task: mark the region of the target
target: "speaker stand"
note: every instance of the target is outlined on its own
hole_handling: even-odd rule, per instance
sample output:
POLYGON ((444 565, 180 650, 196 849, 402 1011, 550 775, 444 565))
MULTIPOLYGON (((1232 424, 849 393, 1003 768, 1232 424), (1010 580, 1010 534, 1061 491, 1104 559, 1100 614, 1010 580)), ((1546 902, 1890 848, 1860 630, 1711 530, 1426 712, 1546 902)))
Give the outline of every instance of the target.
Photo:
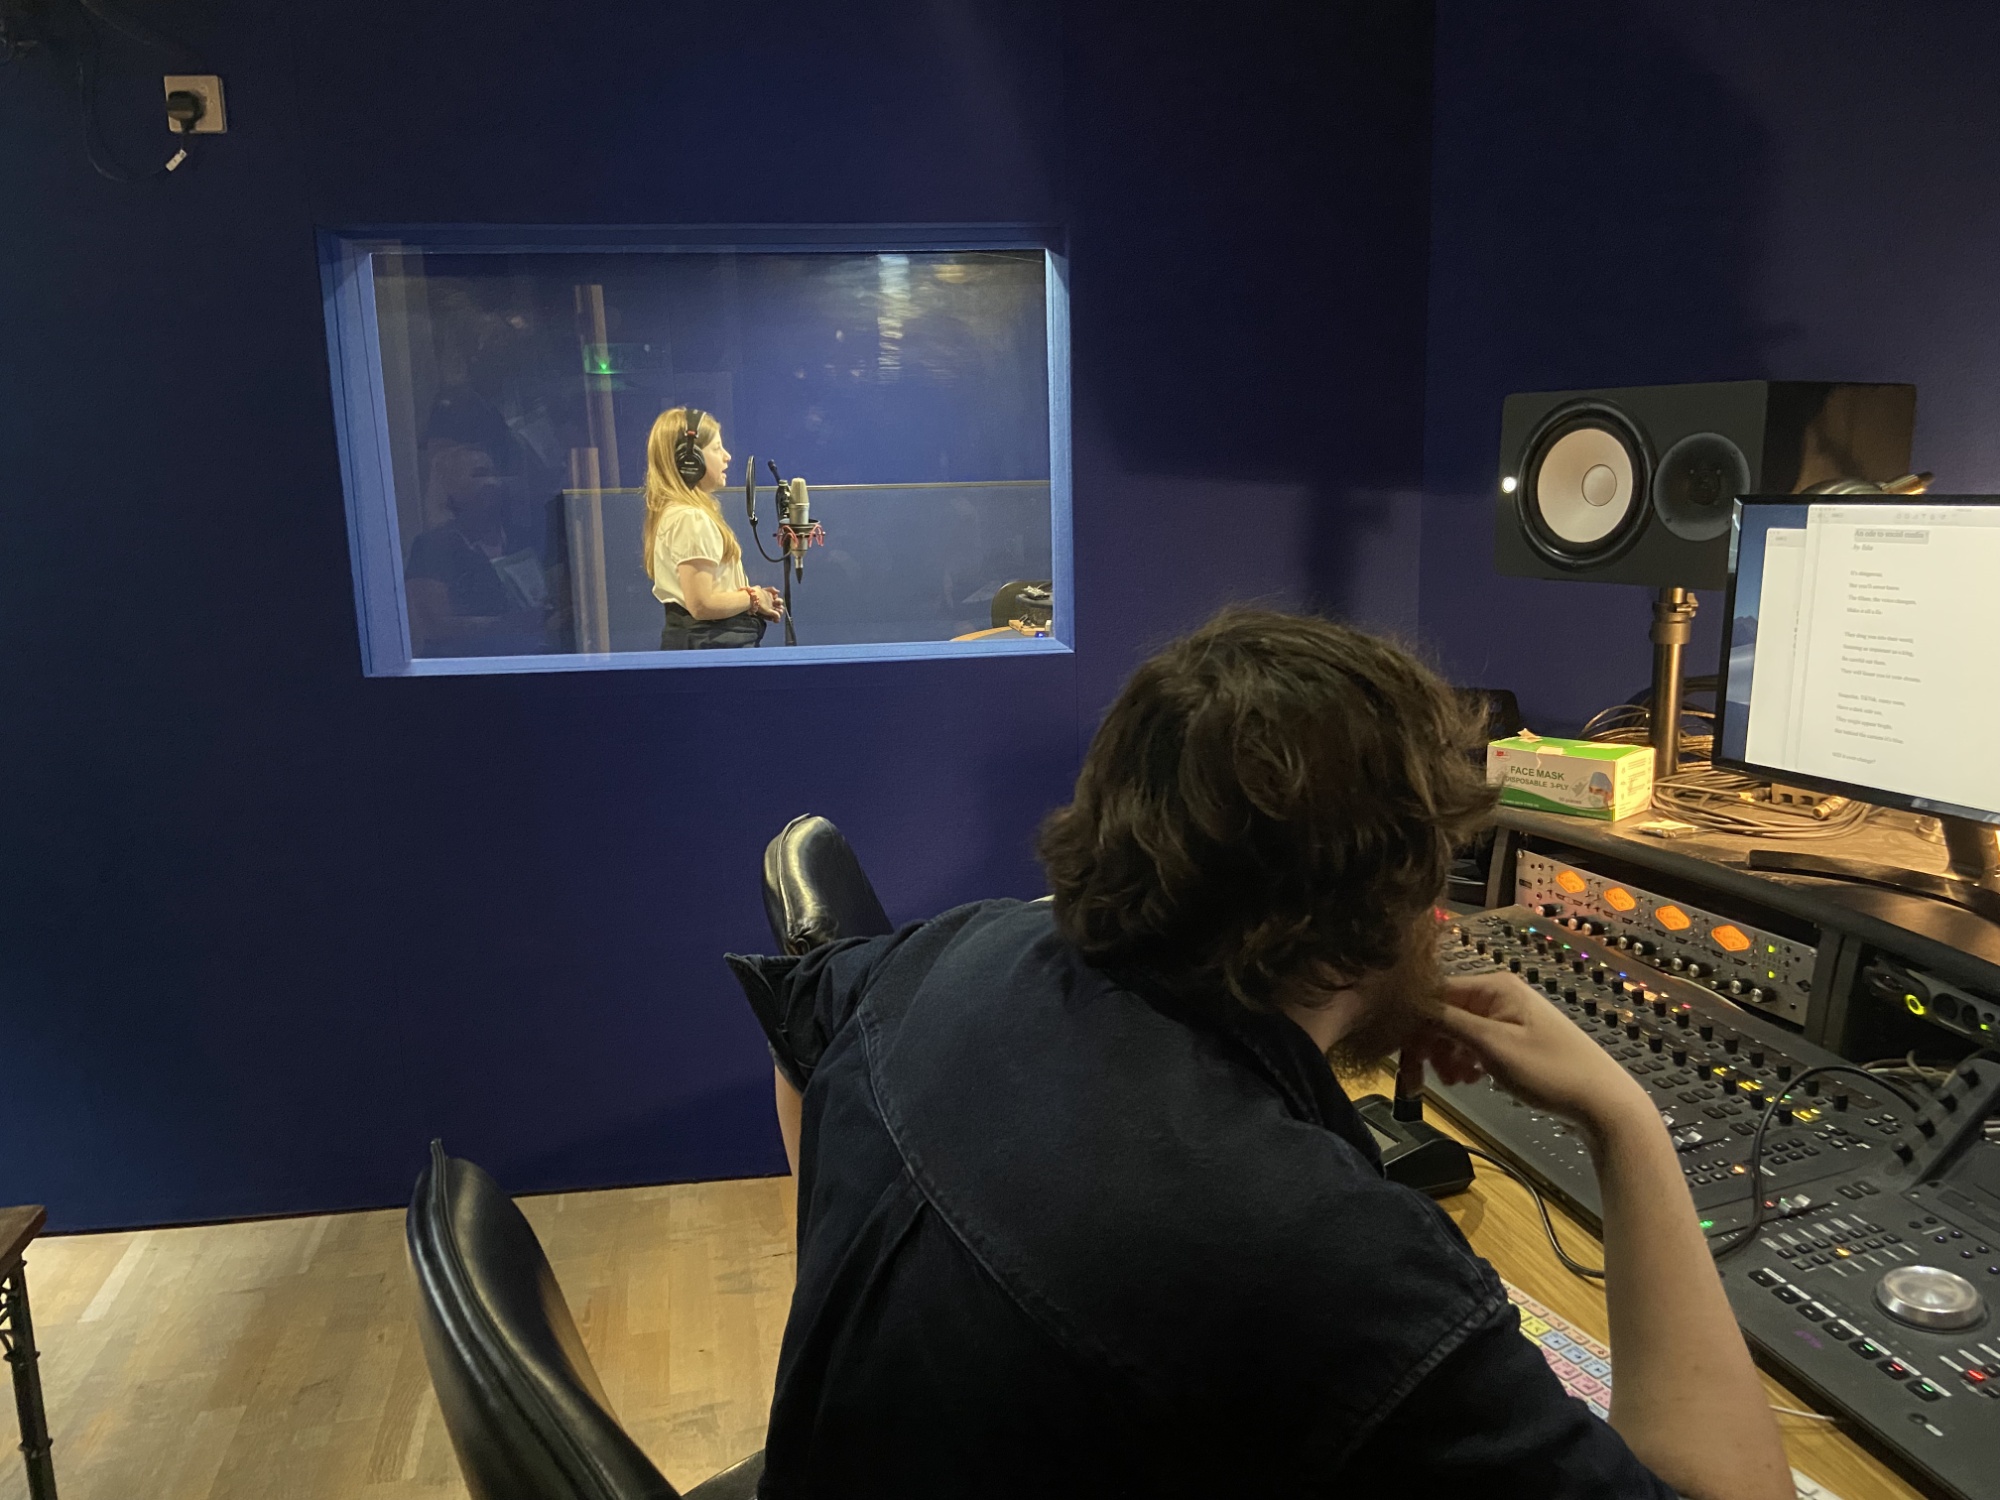
POLYGON ((1690 642, 1698 602, 1691 591, 1678 587, 1662 587, 1655 599, 1650 639, 1654 648, 1650 714, 1651 740, 1655 753, 1655 781, 1663 780, 1677 774, 1682 706, 1682 659, 1685 646, 1690 642))
POLYGON ((1782 850, 1754 849, 1749 852, 1748 867, 1756 871, 1801 874, 1864 883, 1922 895, 1956 904, 2000 925, 2000 828, 1961 817, 1940 816, 1948 857, 1948 873, 1934 874, 1877 862, 1782 850))

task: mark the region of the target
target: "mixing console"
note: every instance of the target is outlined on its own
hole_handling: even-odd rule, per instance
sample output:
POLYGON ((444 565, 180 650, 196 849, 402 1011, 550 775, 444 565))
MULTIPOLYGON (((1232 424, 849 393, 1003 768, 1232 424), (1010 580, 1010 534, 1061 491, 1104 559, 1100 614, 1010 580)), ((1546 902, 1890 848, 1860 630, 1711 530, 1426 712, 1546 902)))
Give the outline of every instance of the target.
MULTIPOLYGON (((1446 973, 1509 970, 1543 991, 1656 1096, 1707 1233, 1745 1242, 1720 1263, 1724 1285, 1751 1346, 1768 1366, 1847 1421, 1852 1431, 1930 1491, 1964 1500, 2000 1500, 2000 1140, 1989 1139, 1987 1122, 2000 1106, 2000 1061, 1972 1058, 1936 1090, 1906 1086, 1914 1101, 1708 987, 1611 948, 1547 910, 1516 906, 1457 919, 1439 933, 1446 973), (1767 1103, 1804 1079, 1770 1119, 1753 1183, 1753 1143, 1767 1103), (1746 1237, 1752 1206, 1761 1199, 1758 1231, 1746 1237), (1807 1070, 1831 1065, 1845 1071, 1808 1077, 1807 1070)), ((1430 1088, 1436 1104, 1593 1225, 1600 1223, 1600 1199, 1585 1148, 1566 1123, 1521 1105, 1490 1083, 1430 1088)))
MULTIPOLYGON (((1717 1233, 1747 1223, 1751 1204, 1750 1155, 1757 1119, 1766 1100, 1805 1070, 1843 1061, 1693 980, 1652 968, 1632 953, 1601 946, 1590 936, 1518 906, 1472 916, 1444 929, 1442 957, 1447 974, 1509 969, 1540 988, 1656 1095, 1706 1228, 1717 1233)), ((1779 1218, 1819 1202, 1814 1183, 1864 1172, 1911 1120, 1913 1114, 1891 1089, 1850 1073, 1808 1079, 1766 1132, 1758 1180, 1768 1218, 1779 1218)), ((1582 1143, 1564 1122, 1520 1105, 1489 1083, 1439 1091, 1439 1102, 1595 1222, 1600 1210, 1595 1179, 1582 1143)))

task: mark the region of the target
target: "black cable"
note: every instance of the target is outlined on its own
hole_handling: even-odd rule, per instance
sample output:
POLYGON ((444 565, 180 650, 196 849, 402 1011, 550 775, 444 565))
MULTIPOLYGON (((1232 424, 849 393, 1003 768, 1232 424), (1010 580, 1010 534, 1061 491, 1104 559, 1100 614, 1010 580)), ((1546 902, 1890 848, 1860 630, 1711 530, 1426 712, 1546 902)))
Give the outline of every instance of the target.
POLYGON ((1573 1274, 1585 1279, 1603 1281, 1606 1273, 1600 1268, 1591 1268, 1574 1259, 1561 1244, 1543 1194, 1539 1188, 1522 1173, 1506 1162, 1480 1149, 1467 1147, 1468 1154, 1494 1166, 1526 1188, 1534 1199, 1549 1243, 1562 1265, 1573 1274))
POLYGON ((1708 1243, 1712 1257, 1718 1261, 1742 1248, 1753 1240, 1762 1226, 1764 1213, 1764 1189, 1760 1179, 1762 1157, 1767 1131, 1779 1108, 1792 1093, 1813 1077, 1833 1073, 1851 1073, 1888 1088, 1912 1111, 1921 1111, 1923 1104, 1893 1080, 1881 1074, 1850 1064, 1826 1064, 1807 1068, 1789 1082, 1767 1102, 1753 1135, 1748 1178, 1751 1188, 1751 1217, 1748 1224, 1712 1237, 1708 1243))
POLYGON ((88 41, 76 49, 76 71, 82 118, 83 142, 87 159, 99 176, 122 185, 132 185, 157 179, 175 171, 188 157, 184 134, 174 154, 158 167, 148 171, 135 171, 115 159, 107 148, 103 156, 110 159, 110 165, 98 153, 102 145, 97 120, 98 72, 102 43, 91 15, 100 9, 86 0, 74 0, 88 41))

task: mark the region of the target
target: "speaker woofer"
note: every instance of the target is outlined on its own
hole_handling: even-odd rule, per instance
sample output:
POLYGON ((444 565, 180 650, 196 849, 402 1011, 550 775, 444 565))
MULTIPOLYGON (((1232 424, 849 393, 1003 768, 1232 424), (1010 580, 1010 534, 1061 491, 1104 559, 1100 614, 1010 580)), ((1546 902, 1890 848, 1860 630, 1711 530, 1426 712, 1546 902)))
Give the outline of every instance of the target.
POLYGON ((1514 496, 1526 534, 1540 553, 1563 566, 1584 567, 1600 563, 1626 549, 1643 527, 1651 466, 1644 439, 1633 425, 1613 408, 1597 403, 1581 403, 1553 412, 1528 445, 1528 461, 1514 496))
POLYGON ((1733 503, 1738 496, 1752 492, 1752 476, 1749 461, 1738 445, 1715 431, 1688 434, 1668 448, 1655 471, 1652 496, 1655 512, 1672 533, 1689 542, 1712 541, 1727 533, 1732 523, 1733 503))

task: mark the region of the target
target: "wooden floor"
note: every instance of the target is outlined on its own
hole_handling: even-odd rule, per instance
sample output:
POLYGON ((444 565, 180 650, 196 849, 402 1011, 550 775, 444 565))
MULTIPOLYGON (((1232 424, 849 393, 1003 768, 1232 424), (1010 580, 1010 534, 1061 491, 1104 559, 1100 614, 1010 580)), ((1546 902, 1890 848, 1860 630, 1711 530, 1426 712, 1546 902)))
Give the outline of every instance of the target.
MULTIPOLYGON (((400 1210, 257 1223, 44 1239, 29 1247, 28 1274, 62 1500, 397 1500, 465 1495, 418 1345, 400 1210)), ((520 1201, 542 1240, 609 1395, 629 1432, 682 1489, 761 1447, 793 1275, 793 1183, 784 1178, 548 1196, 520 1201)), ((0 1419, 0 1500, 26 1496, 8 1409, 0 1419)))
MULTIPOLYGON (((27 1258, 62 1500, 395 1500, 466 1495, 428 1381, 416 1330, 401 1210, 269 1222, 37 1240, 27 1258)), ((548 1196, 520 1200, 547 1251, 611 1400, 631 1434, 681 1489, 761 1447, 794 1270, 793 1180, 784 1178, 548 1196)), ((1600 1339, 1608 1334, 1603 1292, 1564 1273, 1549 1250, 1527 1195, 1508 1179, 1483 1172, 1473 1188, 1444 1205, 1469 1239, 1507 1277, 1600 1339)), ((1916 1493, 1834 1427, 1781 1418, 1793 1463, 1849 1500, 1919 1500, 1916 1493)), ((23 1500, 26 1485, 10 1439, 0 1443, 0 1500, 23 1500)), ((1593 1258, 1598 1246, 1560 1211, 1556 1220, 1576 1254, 1593 1258)), ((1797 1407, 1799 1398, 1766 1379, 1772 1400, 1797 1407)))

